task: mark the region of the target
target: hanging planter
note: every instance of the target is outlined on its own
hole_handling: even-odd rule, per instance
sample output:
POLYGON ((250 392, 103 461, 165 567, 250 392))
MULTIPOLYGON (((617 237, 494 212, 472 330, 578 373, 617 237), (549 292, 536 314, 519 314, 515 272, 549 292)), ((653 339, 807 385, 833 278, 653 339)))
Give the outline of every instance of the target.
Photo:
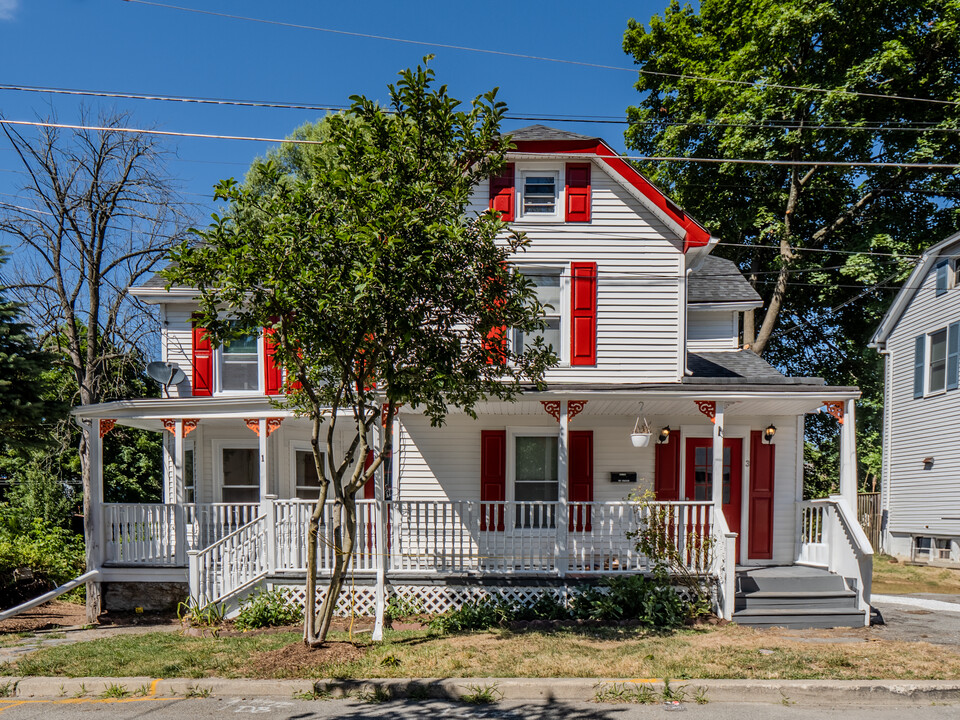
MULTIPOLYGON (((651 429, 646 418, 642 418, 638 416, 634 429, 630 436, 631 440, 633 446, 640 448, 648 446, 652 435, 651 429)), ((641 410, 642 412, 642 403, 641 410)))

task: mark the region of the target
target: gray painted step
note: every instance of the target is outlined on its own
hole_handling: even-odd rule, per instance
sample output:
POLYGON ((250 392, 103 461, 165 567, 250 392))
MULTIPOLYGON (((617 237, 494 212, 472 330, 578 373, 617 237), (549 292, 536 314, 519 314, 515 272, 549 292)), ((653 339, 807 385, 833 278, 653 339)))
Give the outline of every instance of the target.
POLYGON ((816 609, 812 608, 780 609, 758 609, 734 612, 733 621, 745 625, 759 627, 781 627, 793 629, 811 628, 864 627, 864 612, 860 610, 839 608, 816 609))
POLYGON ((735 610, 767 608, 794 608, 798 607, 813 608, 840 608, 857 609, 857 594, 849 589, 838 591, 790 592, 763 592, 741 593, 736 594, 735 610))
POLYGON ((737 591, 746 593, 757 592, 806 592, 839 591, 848 590, 842 577, 821 569, 801 566, 791 566, 783 567, 777 566, 738 571, 736 575, 737 581, 737 591))

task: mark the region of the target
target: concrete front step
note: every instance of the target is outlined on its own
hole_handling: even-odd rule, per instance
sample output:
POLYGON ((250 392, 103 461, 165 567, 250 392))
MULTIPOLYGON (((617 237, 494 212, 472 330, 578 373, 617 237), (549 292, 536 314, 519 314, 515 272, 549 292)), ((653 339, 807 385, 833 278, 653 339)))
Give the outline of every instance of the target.
POLYGON ((733 621, 739 624, 758 627, 782 627, 792 629, 848 627, 864 627, 864 611, 846 608, 800 608, 786 609, 758 608, 738 611, 733 614, 733 621))
POLYGON ((857 594, 850 590, 795 592, 765 592, 737 593, 735 603, 735 610, 770 608, 842 608, 857 609, 857 594))
POLYGON ((800 566, 776 566, 742 570, 736 573, 736 588, 738 593, 767 592, 816 592, 843 591, 848 589, 842 577, 823 569, 800 566))

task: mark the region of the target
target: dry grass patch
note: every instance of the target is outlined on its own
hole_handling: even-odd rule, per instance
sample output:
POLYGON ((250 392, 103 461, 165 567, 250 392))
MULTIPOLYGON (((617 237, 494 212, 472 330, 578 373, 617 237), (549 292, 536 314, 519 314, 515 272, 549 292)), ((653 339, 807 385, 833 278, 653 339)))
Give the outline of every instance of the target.
POLYGON ((960 570, 939 567, 915 565, 906 565, 886 555, 878 555, 874 558, 872 592, 880 594, 932 593, 949 594, 960 594, 960 570))

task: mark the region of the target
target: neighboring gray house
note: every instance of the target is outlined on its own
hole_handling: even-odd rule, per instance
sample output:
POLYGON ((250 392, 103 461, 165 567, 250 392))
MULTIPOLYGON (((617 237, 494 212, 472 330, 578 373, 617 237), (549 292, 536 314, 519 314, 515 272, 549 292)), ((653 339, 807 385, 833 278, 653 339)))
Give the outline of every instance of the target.
POLYGON ((869 345, 882 353, 885 363, 882 500, 885 523, 883 549, 896 557, 935 562, 960 562, 960 427, 955 414, 960 407, 960 232, 928 249, 895 299, 869 345))

